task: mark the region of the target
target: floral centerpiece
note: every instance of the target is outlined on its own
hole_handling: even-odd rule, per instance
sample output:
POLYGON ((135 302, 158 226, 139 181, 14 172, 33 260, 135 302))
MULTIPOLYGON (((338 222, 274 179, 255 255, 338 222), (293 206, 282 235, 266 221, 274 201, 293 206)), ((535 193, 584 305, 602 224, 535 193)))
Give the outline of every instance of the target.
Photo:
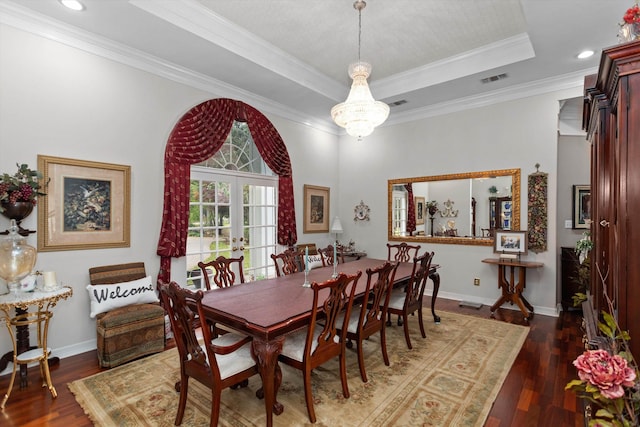
POLYGON ((432 201, 428 201, 426 204, 426 208, 429 214, 432 216, 438 211, 438 205, 437 201, 433 200, 432 201))
POLYGON ((30 202, 35 206, 37 196, 46 195, 42 190, 47 184, 41 182, 43 176, 41 172, 29 168, 27 164, 15 164, 18 168, 17 172, 12 175, 5 173, 0 176, 0 212, 4 212, 3 204, 21 202, 30 202))
MULTIPOLYGON (((625 331, 621 331, 615 319, 608 313, 603 311, 603 322, 599 322, 598 327, 607 343, 607 349, 601 349, 587 350, 573 361, 573 365, 577 368, 579 379, 569 382, 564 389, 574 392, 597 406, 596 412, 589 421, 589 426, 616 427, 627 427, 638 426, 640 421, 640 384, 638 367, 628 347, 629 334, 625 331)), ((610 309, 613 308, 609 300, 610 309)))
POLYGON ((621 42, 626 42, 634 40, 640 38, 640 7, 637 2, 633 7, 629 8, 623 16, 623 20, 620 24, 619 38, 621 39, 621 42))

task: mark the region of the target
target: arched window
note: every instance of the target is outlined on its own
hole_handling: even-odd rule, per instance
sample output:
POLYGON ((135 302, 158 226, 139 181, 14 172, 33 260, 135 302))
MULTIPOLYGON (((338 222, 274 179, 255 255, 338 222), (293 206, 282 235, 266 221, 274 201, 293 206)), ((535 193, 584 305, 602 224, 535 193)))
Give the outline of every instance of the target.
POLYGON ((190 169, 191 165, 204 161, 218 151, 225 141, 232 127, 234 121, 246 122, 257 149, 267 165, 278 176, 277 231, 277 244, 291 246, 297 241, 292 173, 290 159, 283 141, 276 129, 264 115, 254 108, 240 101, 223 98, 206 101, 194 107, 181 118, 172 131, 165 150, 165 176, 163 217, 157 252, 161 257, 161 267, 158 279, 164 281, 170 281, 170 258, 184 256, 186 251, 189 211, 190 183, 190 169))
POLYGON ((277 227, 276 214, 278 178, 265 163, 255 145, 246 123, 235 121, 224 144, 213 156, 191 167, 189 222, 186 256, 187 285, 193 285, 197 288, 202 286, 201 271, 197 264, 201 261, 208 262, 222 255, 228 258, 244 257, 243 266, 245 280, 250 281, 273 276, 275 272, 269 255, 276 252, 277 243, 276 234, 277 227))

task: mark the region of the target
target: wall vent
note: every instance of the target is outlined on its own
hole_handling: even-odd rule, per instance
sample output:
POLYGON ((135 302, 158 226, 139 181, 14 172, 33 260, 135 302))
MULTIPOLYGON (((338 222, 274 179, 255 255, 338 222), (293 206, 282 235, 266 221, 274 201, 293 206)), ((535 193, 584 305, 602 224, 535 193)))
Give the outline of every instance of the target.
POLYGON ((500 80, 505 79, 509 76, 505 73, 503 73, 501 74, 492 76, 481 79, 481 82, 484 84, 494 82, 500 80))

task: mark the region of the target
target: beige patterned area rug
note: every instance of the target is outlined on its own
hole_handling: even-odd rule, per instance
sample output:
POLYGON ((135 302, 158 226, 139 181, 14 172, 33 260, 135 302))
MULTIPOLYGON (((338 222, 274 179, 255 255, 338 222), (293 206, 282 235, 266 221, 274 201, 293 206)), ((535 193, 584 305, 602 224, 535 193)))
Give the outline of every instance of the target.
MULTIPOLYGON (((363 383, 360 379, 355 349, 349 350, 347 367, 351 397, 345 400, 342 396, 337 359, 313 371, 312 378, 317 426, 482 426, 498 392, 530 329, 494 320, 441 312, 441 324, 435 325, 429 315, 426 319, 427 339, 421 339, 416 316, 410 318, 410 328, 414 350, 407 350, 402 328, 394 325, 386 330, 391 365, 387 367, 383 364, 378 337, 373 337, 364 343, 368 383, 363 383)), ((179 396, 174 390, 174 384, 179 378, 179 363, 177 350, 173 349, 67 384, 80 404, 96 426, 173 426, 179 396)), ((262 385, 259 376, 251 377, 248 388, 223 391, 220 421, 221 426, 265 426, 264 402, 255 398, 255 391, 262 385)), ((284 413, 274 417, 274 426, 295 426, 310 425, 307 415, 301 373, 283 365, 283 382, 277 398, 285 407, 284 413)), ((201 426, 209 424, 210 406, 210 391, 192 379, 189 385, 189 396, 182 426, 201 426)))

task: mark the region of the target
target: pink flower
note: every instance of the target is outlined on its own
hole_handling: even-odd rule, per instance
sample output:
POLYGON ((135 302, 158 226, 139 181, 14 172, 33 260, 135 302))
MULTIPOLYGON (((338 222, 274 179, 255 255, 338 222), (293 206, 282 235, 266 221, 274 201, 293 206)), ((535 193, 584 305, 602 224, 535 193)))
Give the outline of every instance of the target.
POLYGON ((603 396, 609 399, 615 399, 624 396, 624 391, 623 386, 629 387, 633 386, 636 375, 633 369, 629 367, 626 360, 617 355, 610 355, 606 350, 589 350, 580 355, 573 363, 578 370, 579 379, 587 381, 598 388, 603 396))

